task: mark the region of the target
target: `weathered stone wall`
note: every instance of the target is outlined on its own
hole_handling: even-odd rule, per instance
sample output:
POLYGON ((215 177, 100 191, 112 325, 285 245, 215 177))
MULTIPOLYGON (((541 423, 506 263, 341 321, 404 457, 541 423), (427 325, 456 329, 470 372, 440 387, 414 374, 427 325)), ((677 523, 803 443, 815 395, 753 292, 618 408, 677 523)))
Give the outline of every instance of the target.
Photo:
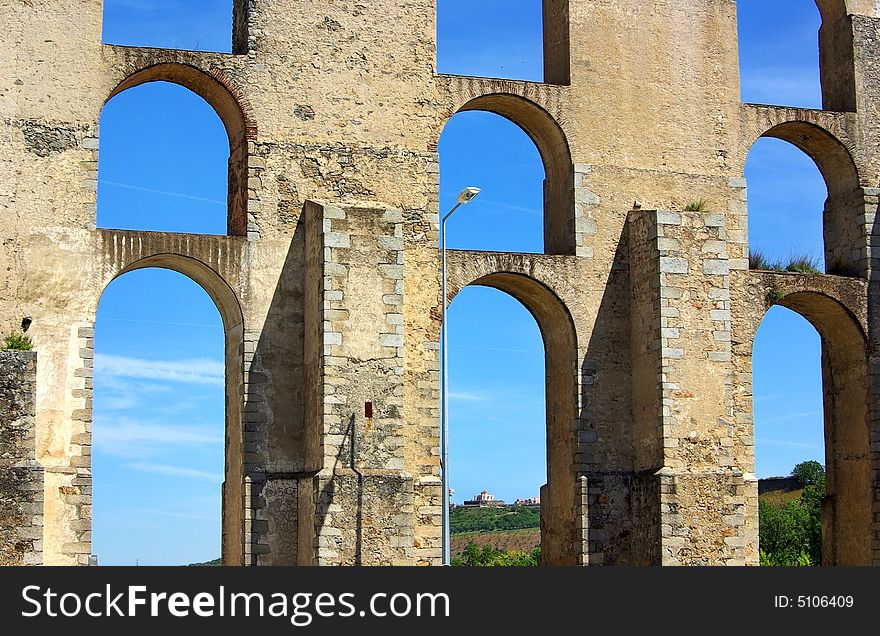
POLYGON ((0 565, 41 565, 43 560, 42 536, 43 520, 43 469, 35 459, 35 391, 37 355, 32 352, 1 351, 0 356, 0 565))
MULTIPOLYGON (((232 55, 102 45, 100 0, 3 4, 0 92, 0 329, 9 331, 27 314, 40 357, 36 383, 35 459, 45 467, 43 548, 46 564, 85 564, 90 553, 92 361, 95 313, 106 284, 131 270, 151 266, 173 268, 201 284, 218 305, 225 329, 227 435, 223 546, 226 563, 251 565, 388 563, 437 564, 440 556, 439 403, 438 139, 449 117, 462 110, 488 110, 513 120, 535 140, 545 165, 545 253, 537 255, 464 252, 450 254, 451 297, 466 284, 488 284, 515 296, 537 317, 547 349, 547 480, 544 530, 545 560, 559 564, 756 563, 757 513, 751 392, 751 342, 765 303, 767 279, 750 274, 744 162, 755 139, 769 135, 795 143, 815 160, 830 187, 824 223, 828 263, 863 286, 861 295, 838 296, 821 284, 809 298, 859 320, 825 325, 826 402, 841 405, 831 421, 858 423, 829 436, 833 534, 858 525, 858 536, 827 550, 833 562, 880 561, 880 348, 875 217, 880 176, 880 59, 875 48, 880 23, 871 0, 820 0, 824 111, 740 104, 734 0, 545 0, 545 83, 436 75, 434 0, 315 3, 274 0, 235 0, 232 55), (230 139, 228 235, 220 237, 95 229, 99 113, 108 98, 148 81, 174 81, 207 99, 224 122, 230 139), (715 213, 647 212, 682 209, 700 199, 715 213)), ((800 294, 791 293, 789 306, 822 321, 800 294)))

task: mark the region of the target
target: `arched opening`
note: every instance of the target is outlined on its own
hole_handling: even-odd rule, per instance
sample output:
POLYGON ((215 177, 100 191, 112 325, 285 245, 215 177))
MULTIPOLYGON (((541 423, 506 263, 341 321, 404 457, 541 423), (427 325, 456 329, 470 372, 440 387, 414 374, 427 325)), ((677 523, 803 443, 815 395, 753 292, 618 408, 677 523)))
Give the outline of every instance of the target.
POLYGON ((213 271, 193 260, 175 256, 156 256, 137 262, 125 270, 108 285, 102 297, 96 319, 94 378, 93 455, 93 549, 101 565, 181 565, 221 560, 229 566, 242 563, 243 553, 241 389, 243 324, 240 310, 231 290, 213 271))
POLYGON ((753 384, 754 396, 756 467, 762 502, 761 548, 765 551, 764 562, 771 565, 818 564, 819 551, 823 565, 845 565, 870 564, 872 556, 872 494, 868 402, 869 393, 865 340, 860 325, 836 300, 813 292, 797 292, 785 296, 768 312, 755 337, 753 353, 753 384), (765 478, 789 475, 792 468, 809 460, 825 465, 825 490, 810 487, 809 480, 792 480, 787 484, 765 478), (817 517, 821 518, 821 550, 816 549, 817 517), (809 558, 798 557, 796 542, 800 539, 809 558), (772 561, 781 558, 787 562, 772 561))
POLYGON ((569 19, 568 0, 522 0, 514 7, 503 0, 487 0, 477 3, 460 0, 437 0, 437 68, 440 73, 456 75, 490 77, 562 84, 570 83, 569 19))
POLYGON ((576 244, 571 159, 565 135, 550 115, 531 101, 512 95, 488 95, 468 101, 446 125, 438 143, 441 166, 441 213, 451 209, 461 188, 474 185, 482 189, 480 196, 456 215, 448 227, 448 243, 455 248, 559 254, 574 254, 576 244))
POLYGON ((524 509, 540 502, 540 531, 536 534, 534 526, 506 544, 508 548, 530 550, 522 541, 540 536, 540 563, 551 565, 577 565, 580 552, 576 543, 578 510, 575 503, 576 407, 576 343, 572 321, 563 303, 545 286, 528 277, 511 273, 495 273, 477 278, 457 296, 450 309, 450 482, 455 491, 453 502, 491 508, 493 503, 478 500, 482 490, 514 506, 506 511, 508 520, 527 518, 524 509))
POLYGON ((864 215, 865 208, 856 168, 847 149, 832 135, 815 125, 803 122, 788 122, 771 127, 753 146, 746 160, 745 174, 748 184, 749 240, 752 269, 764 270, 771 269, 804 273, 824 272, 841 275, 863 275, 867 264, 857 248, 863 241, 859 217, 864 215))
POLYGON ((253 131, 234 96, 221 82, 192 67, 176 64, 158 64, 127 77, 111 94, 101 116, 101 146, 98 171, 98 227, 174 232, 246 235, 248 191, 247 142, 253 131))
POLYGON ((199 51, 232 52, 233 0, 200 0, 196 2, 133 2, 129 0, 103 0, 103 42, 109 44, 144 47, 199 51))
POLYGON ((451 480, 456 506, 452 514, 452 556, 466 561, 466 550, 471 542, 479 546, 481 559, 486 545, 494 547, 496 560, 513 558, 499 553, 523 552, 535 564, 541 562, 532 556, 540 543, 540 489, 547 482, 544 346, 537 324, 526 308, 510 295, 491 288, 472 286, 461 291, 449 308, 450 334, 450 440, 451 480))
POLYGON ((819 51, 817 35, 821 21, 815 0, 776 0, 769 2, 762 0, 737 0, 741 99, 745 102, 797 106, 809 108, 822 108, 822 98, 819 73, 819 51))

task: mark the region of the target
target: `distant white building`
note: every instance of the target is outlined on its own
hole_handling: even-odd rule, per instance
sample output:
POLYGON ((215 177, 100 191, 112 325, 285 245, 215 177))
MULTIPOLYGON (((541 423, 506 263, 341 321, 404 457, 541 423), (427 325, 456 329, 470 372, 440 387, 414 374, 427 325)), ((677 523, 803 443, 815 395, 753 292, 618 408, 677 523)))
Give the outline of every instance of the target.
POLYGON ((514 505, 521 506, 540 506, 540 495, 537 496, 523 499, 524 498, 517 498, 514 503, 514 505))
POLYGON ((491 494, 484 490, 479 494, 474 496, 472 500, 463 502, 463 506, 484 507, 500 507, 505 505, 504 500, 498 500, 491 494))

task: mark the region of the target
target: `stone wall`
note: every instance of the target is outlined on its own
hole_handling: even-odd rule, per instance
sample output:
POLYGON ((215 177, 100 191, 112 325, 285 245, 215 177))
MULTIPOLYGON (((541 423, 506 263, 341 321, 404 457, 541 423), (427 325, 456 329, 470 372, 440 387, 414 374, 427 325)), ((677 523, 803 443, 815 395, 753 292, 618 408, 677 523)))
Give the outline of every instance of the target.
POLYGON ((757 514, 751 388, 751 342, 774 286, 823 333, 829 429, 830 515, 834 537, 827 550, 829 562, 880 562, 880 330, 876 213, 880 175, 880 60, 875 45, 880 23, 871 0, 820 0, 824 111, 740 104, 734 0, 545 0, 545 83, 436 74, 435 0, 321 3, 274 0, 234 0, 233 54, 102 45, 102 0, 3 3, 0 24, 10 46, 0 48, 0 273, 0 326, 8 331, 29 315, 40 358, 35 390, 34 459, 45 467, 43 548, 46 564, 86 564, 91 547, 92 331, 102 290, 116 277, 146 266, 174 269, 205 287, 223 317, 226 345, 226 456, 223 555, 229 565, 440 563, 439 360, 440 288, 438 260, 439 138, 449 118, 462 110, 488 110, 519 124, 535 142, 545 164, 544 254, 450 253, 450 299, 465 285, 489 285, 511 294, 532 312, 541 328, 547 354, 547 477, 543 534, 546 562, 558 564, 757 563, 757 514), (142 83, 165 80, 187 87, 210 103, 225 124, 231 145, 227 237, 95 229, 100 110, 109 98, 142 83), (841 276, 779 279, 748 271, 748 214, 743 170, 750 147, 762 135, 791 141, 814 159, 830 187, 825 217, 826 255, 841 276), (679 211, 702 199, 712 213, 679 211))
POLYGON ((41 565, 43 561, 42 537, 43 515, 43 469, 35 459, 35 394, 37 355, 33 352, 1 351, 0 356, 0 565, 41 565))

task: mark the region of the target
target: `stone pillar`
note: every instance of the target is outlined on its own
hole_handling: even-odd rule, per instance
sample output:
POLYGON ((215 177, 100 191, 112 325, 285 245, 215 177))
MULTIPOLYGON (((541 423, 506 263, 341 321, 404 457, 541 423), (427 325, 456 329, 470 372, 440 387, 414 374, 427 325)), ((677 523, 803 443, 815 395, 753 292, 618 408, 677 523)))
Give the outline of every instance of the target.
POLYGON ((629 241, 633 314, 633 350, 636 478, 633 516, 636 536, 643 536, 648 546, 654 538, 660 552, 647 548, 640 561, 666 565, 745 565, 746 529, 744 515, 749 487, 734 454, 735 430, 733 419, 733 375, 731 363, 730 267, 726 240, 725 215, 715 213, 648 211, 641 210, 630 213, 629 241))
POLYGON ((410 565, 414 557, 413 525, 414 513, 413 479, 404 470, 403 403, 403 212, 377 207, 332 207, 310 202, 306 206, 306 367, 309 380, 306 417, 321 469, 309 482, 313 510, 307 513, 313 523, 313 563, 320 565, 410 565))
POLYGON ((37 356, 35 352, 2 351, 0 355, 0 566, 41 565, 43 561, 42 548, 44 474, 41 466, 35 459, 35 400, 37 356))

